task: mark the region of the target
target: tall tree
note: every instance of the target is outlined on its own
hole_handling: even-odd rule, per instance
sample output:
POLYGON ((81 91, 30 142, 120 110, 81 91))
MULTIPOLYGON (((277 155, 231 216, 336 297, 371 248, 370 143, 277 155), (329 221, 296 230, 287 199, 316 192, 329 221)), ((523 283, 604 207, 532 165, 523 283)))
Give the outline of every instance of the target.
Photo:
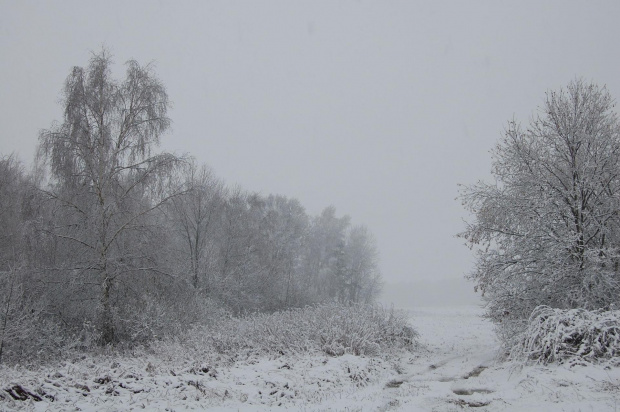
POLYGON ((614 109, 614 101, 605 88, 577 80, 558 92, 549 92, 539 115, 532 120, 528 129, 524 130, 515 122, 510 122, 503 138, 493 152, 494 159, 492 172, 496 181, 490 184, 482 182, 462 188, 461 200, 475 218, 461 235, 471 246, 479 245, 476 267, 471 276, 483 292, 491 299, 490 316, 503 325, 518 324, 528 317, 533 308, 542 304, 562 308, 600 308, 618 301, 620 294, 620 275, 618 265, 620 257, 620 124, 614 109))
POLYGON ((218 234, 217 277, 215 288, 216 296, 238 313, 247 309, 257 310, 260 304, 256 288, 258 269, 256 250, 256 242, 260 217, 261 202, 259 197, 250 195, 237 187, 230 190, 224 205, 221 228, 218 234))
POLYGON ((339 290, 339 296, 341 301, 348 303, 364 302, 369 303, 373 301, 377 297, 381 290, 380 274, 378 264, 378 252, 375 240, 365 226, 353 226, 348 234, 343 256, 344 264, 344 270, 340 273, 339 290))
POLYGON ((350 217, 346 215, 340 218, 336 217, 336 208, 330 205, 322 211, 321 215, 314 218, 310 227, 307 244, 307 250, 304 264, 305 268, 304 272, 308 286, 317 301, 337 298, 338 292, 339 277, 344 269, 343 257, 347 231, 350 226, 350 217))
POLYGON ((282 196, 269 195, 263 202, 263 214, 260 224, 260 238, 259 253, 262 277, 261 275, 260 289, 266 301, 264 307, 271 309, 279 309, 285 307, 296 306, 300 304, 299 268, 308 224, 308 219, 304 209, 296 199, 288 199, 282 196))
POLYGON ((187 271, 190 275, 193 287, 197 289, 201 287, 209 293, 211 276, 215 271, 216 240, 221 224, 225 202, 225 192, 224 183, 216 177, 213 171, 206 166, 198 167, 192 159, 179 169, 181 182, 172 181, 171 183, 184 185, 188 190, 184 195, 174 198, 169 204, 167 213, 180 239, 180 255, 182 260, 188 263, 187 271))
POLYGON ((91 58, 87 68, 74 67, 66 81, 63 95, 64 117, 62 123, 40 133, 40 155, 49 167, 52 180, 45 192, 57 206, 59 220, 51 232, 71 251, 60 265, 78 275, 78 282, 94 286, 99 296, 98 325, 102 342, 106 344, 116 341, 114 318, 114 288, 122 277, 136 272, 157 273, 145 251, 132 249, 132 242, 128 242, 130 236, 141 237, 149 214, 179 192, 161 184, 164 176, 176 166, 179 159, 169 153, 153 154, 161 138, 171 124, 167 116, 168 98, 164 86, 155 76, 151 65, 141 66, 134 60, 127 61, 126 78, 119 82, 111 77, 112 60, 109 53, 105 49, 91 58))

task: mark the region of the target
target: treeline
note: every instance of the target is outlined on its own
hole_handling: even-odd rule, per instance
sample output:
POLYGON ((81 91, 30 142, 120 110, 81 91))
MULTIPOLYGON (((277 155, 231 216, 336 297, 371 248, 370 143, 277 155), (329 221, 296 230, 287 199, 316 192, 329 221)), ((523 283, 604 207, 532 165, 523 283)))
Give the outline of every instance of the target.
POLYGON ((111 77, 111 59, 106 50, 92 57, 87 68, 74 67, 65 84, 63 95, 64 119, 41 133, 33 171, 27 172, 15 155, 0 157, 0 321, 0 356, 8 351, 14 356, 69 339, 89 343, 145 342, 156 336, 177 332, 226 309, 236 313, 251 311, 271 311, 329 301, 347 303, 370 302, 379 294, 381 284, 375 240, 364 226, 352 226, 348 216, 338 217, 333 207, 326 208, 319 216, 309 216, 299 201, 281 196, 255 194, 229 187, 207 167, 198 165, 190 158, 155 152, 160 139, 169 127, 167 93, 150 66, 128 61, 125 80, 117 81, 111 77))

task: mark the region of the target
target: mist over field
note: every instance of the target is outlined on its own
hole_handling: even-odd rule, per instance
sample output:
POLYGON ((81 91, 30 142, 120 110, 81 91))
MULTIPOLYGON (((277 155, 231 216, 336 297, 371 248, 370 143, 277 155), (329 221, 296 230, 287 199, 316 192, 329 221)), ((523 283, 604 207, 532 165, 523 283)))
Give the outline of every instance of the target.
POLYGON ((481 294, 474 291, 474 283, 465 279, 445 279, 436 281, 428 280, 414 282, 384 283, 381 296, 377 300, 385 305, 393 305, 398 308, 407 308, 423 306, 432 306, 443 307, 475 305, 483 305, 481 294))

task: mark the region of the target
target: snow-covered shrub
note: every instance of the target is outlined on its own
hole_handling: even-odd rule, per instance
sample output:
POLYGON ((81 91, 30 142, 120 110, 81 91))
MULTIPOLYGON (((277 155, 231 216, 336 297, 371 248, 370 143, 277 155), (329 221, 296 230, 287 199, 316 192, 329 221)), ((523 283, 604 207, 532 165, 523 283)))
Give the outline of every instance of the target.
POLYGON ((22 279, 25 275, 25 271, 16 271, 0 271, 0 363, 7 364, 20 364, 24 365, 33 364, 58 357, 70 342, 70 338, 63 329, 63 325, 59 325, 57 321, 44 310, 43 302, 25 294, 22 279))
POLYGON ((225 316, 226 310, 211 299, 200 294, 185 290, 175 290, 175 298, 154 297, 146 295, 134 303, 134 307, 125 307, 118 313, 117 332, 121 346, 129 347, 142 344, 149 345, 153 341, 181 335, 185 333, 194 326, 209 326, 213 319, 225 316))
POLYGON ((348 353, 359 355, 376 356, 385 351, 395 348, 411 348, 418 334, 407 323, 407 318, 404 314, 376 306, 359 304, 353 305, 329 304, 320 305, 277 312, 271 314, 257 313, 238 318, 229 317, 220 321, 209 331, 209 341, 219 353, 236 354, 247 352, 274 354, 287 354, 320 351, 332 356, 338 356, 348 353))
POLYGON ((50 320, 40 315, 40 313, 23 312, 18 314, 4 330, 2 350, 2 364, 10 364, 31 365, 53 360, 57 359, 69 345, 70 341, 68 337, 62 333, 57 324, 50 320))
POLYGON ((520 340, 513 349, 511 354, 514 359, 529 360, 541 363, 560 362, 573 359, 578 359, 590 362, 620 356, 620 310, 600 310, 590 311, 582 309, 572 309, 568 310, 556 309, 545 306, 539 306, 532 312, 527 327, 520 340))

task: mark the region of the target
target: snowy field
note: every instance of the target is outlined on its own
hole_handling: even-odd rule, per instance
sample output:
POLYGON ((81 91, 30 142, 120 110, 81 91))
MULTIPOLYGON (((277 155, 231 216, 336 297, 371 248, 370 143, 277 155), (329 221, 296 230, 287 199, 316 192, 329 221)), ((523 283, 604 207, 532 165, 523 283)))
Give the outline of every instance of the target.
POLYGON ((182 346, 170 345, 131 357, 121 358, 104 355, 77 358, 54 367, 31 370, 4 367, 0 372, 1 410, 72 411, 165 410, 169 411, 204 410, 256 411, 262 410, 339 411, 459 411, 463 410, 494 411, 614 411, 620 408, 620 369, 603 366, 517 366, 496 361, 498 345, 489 322, 480 317, 482 309, 472 305, 448 308, 424 307, 410 309, 411 323, 420 332, 419 346, 415 352, 381 358, 370 358, 347 355, 340 357, 317 355, 237 359, 205 354, 200 360, 185 352, 182 346), (26 400, 14 400, 6 390, 26 400))

